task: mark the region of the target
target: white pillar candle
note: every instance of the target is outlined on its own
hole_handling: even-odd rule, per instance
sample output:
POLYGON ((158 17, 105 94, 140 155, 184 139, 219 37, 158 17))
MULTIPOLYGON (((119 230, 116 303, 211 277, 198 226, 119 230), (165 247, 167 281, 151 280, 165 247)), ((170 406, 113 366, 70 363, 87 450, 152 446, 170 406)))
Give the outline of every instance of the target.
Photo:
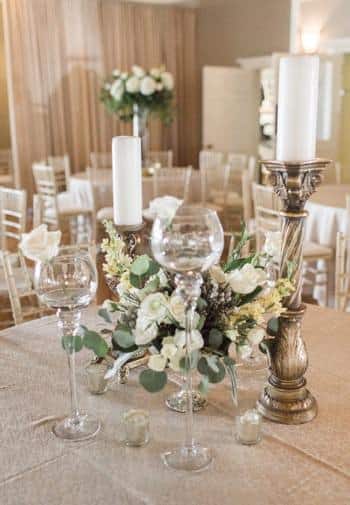
POLYGON ((319 58, 315 56, 299 56, 296 55, 280 58, 278 105, 277 140, 276 159, 282 161, 307 161, 315 158, 319 77, 319 58))
POLYGON ((142 224, 142 177, 141 154, 141 139, 138 137, 124 136, 113 137, 112 145, 113 183, 113 197, 114 219, 115 224, 121 226, 136 226, 142 224))

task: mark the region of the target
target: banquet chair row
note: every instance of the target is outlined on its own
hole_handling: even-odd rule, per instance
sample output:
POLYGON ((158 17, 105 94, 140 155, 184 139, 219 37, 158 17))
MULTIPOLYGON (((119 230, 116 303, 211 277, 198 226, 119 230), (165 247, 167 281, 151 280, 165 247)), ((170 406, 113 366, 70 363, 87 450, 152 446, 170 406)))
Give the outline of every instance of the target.
MULTIPOLYGON (((166 150, 164 151, 149 151, 146 158, 145 162, 147 167, 151 166, 165 168, 172 168, 173 164, 173 150, 166 150)), ((112 168, 112 154, 109 152, 90 152, 90 167, 95 170, 112 168)))
POLYGON ((255 156, 249 155, 242 153, 228 153, 226 154, 222 152, 211 150, 202 150, 199 154, 199 169, 210 168, 216 168, 221 165, 231 165, 232 169, 241 170, 248 170, 250 174, 251 180, 257 181, 257 161, 255 156))
MULTIPOLYGON (((281 204, 279 199, 271 186, 266 186, 253 183, 252 189, 253 195, 255 219, 255 232, 256 236, 257 250, 261 250, 263 245, 265 236, 268 231, 281 231, 281 221, 280 216, 281 204)), ((324 287, 326 292, 326 299, 328 299, 328 266, 333 257, 333 252, 331 248, 311 241, 306 241, 304 247, 304 260, 305 264, 303 274, 304 285, 309 285, 315 287, 324 287), (325 267, 319 267, 317 263, 321 260, 324 263, 325 267)))
POLYGON ((68 187, 68 181, 66 175, 68 171, 68 165, 64 166, 59 170, 52 165, 45 164, 44 162, 33 163, 33 173, 36 191, 36 195, 34 198, 34 220, 37 225, 43 223, 48 225, 50 230, 61 229, 63 236, 63 242, 67 244, 81 242, 93 237, 94 231, 92 210, 81 207, 76 204, 72 195, 67 191, 68 187))

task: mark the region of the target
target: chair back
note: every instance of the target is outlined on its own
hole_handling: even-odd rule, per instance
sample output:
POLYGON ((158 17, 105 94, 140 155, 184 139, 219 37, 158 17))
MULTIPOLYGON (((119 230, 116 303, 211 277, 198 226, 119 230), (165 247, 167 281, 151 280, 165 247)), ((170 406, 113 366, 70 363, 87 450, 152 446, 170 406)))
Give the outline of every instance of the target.
POLYGON ((192 167, 189 167, 183 168, 160 168, 155 171, 153 178, 153 196, 154 198, 168 195, 176 197, 184 201, 188 201, 192 167))
POLYGON ((341 184, 342 182, 342 166, 340 162, 338 161, 332 161, 329 165, 325 171, 323 175, 323 183, 326 184, 341 184))
POLYGON ((0 175, 9 175, 12 171, 12 151, 8 149, 0 149, 0 175))
POLYGON ((33 286, 32 280, 22 253, 19 251, 15 253, 5 252, 1 253, 1 261, 4 271, 5 278, 8 290, 12 313, 15 325, 22 323, 26 319, 32 319, 43 315, 44 309, 39 300, 33 286), (27 299, 27 303, 25 307, 25 299, 27 299))
POLYGON ((210 150, 201 150, 199 154, 199 167, 200 169, 205 168, 215 168, 223 164, 224 162, 224 153, 216 151, 210 150))
POLYGON ((40 195, 40 203, 42 206, 42 222, 54 227, 58 227, 58 213, 57 196, 59 193, 60 184, 57 182, 54 168, 52 166, 41 163, 33 163, 33 173, 37 195, 40 195))
POLYGON ((229 180, 229 166, 221 164, 216 166, 202 166, 200 169, 201 193, 201 201, 204 206, 207 203, 212 203, 219 198, 221 205, 224 205, 225 195, 228 186, 229 180))
POLYGON ((227 163, 231 165, 232 167, 238 170, 242 170, 246 168, 247 167, 248 159, 248 155, 241 153, 228 153, 227 158, 227 163))
POLYGON ((335 309, 346 312, 350 297, 350 288, 349 290, 350 283, 350 236, 342 233, 338 231, 336 245, 335 274, 335 309))
POLYGON ((107 168, 112 168, 112 154, 109 152, 91 152, 90 155, 90 161, 91 167, 94 169, 107 168))
POLYGON ((254 156, 249 156, 247 165, 247 169, 249 176, 250 180, 253 182, 258 182, 257 160, 258 159, 254 156))
POLYGON ((281 228, 281 223, 280 214, 281 204, 279 199, 271 186, 266 186, 254 183, 253 183, 252 187, 255 218, 256 233, 257 251, 261 250, 265 240, 265 234, 269 231, 279 231, 281 228))
POLYGON ((147 166, 148 166, 156 168, 172 168, 173 164, 173 152, 172 150, 169 150, 165 151, 149 151, 147 154, 147 162, 146 160, 147 166))
POLYGON ((11 249, 11 245, 17 245, 26 229, 27 194, 25 190, 19 190, 10 188, 0 187, 0 246, 2 250, 11 249))
POLYGON ((69 156, 66 154, 62 156, 48 156, 48 165, 54 168, 55 174, 56 183, 58 191, 59 192, 69 191, 69 184, 71 173, 69 156))

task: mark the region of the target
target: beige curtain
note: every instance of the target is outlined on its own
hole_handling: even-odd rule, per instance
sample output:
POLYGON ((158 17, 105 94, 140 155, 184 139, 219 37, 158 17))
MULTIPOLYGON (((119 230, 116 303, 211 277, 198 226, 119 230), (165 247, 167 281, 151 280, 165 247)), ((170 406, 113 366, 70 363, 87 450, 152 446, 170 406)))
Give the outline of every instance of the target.
POLYGON ((151 121, 151 149, 171 148, 174 152, 176 164, 196 164, 199 141, 198 102, 196 86, 195 29, 196 17, 193 9, 132 4, 110 0, 3 0, 4 23, 8 70, 12 140, 17 177, 17 185, 32 191, 31 163, 49 155, 69 153, 74 171, 86 169, 91 151, 109 151, 113 135, 131 133, 131 126, 119 122, 107 112, 99 101, 99 91, 103 77, 116 67, 128 70, 133 63, 149 67, 164 64, 174 74, 176 83, 176 118, 170 128, 162 126, 156 119, 151 121))

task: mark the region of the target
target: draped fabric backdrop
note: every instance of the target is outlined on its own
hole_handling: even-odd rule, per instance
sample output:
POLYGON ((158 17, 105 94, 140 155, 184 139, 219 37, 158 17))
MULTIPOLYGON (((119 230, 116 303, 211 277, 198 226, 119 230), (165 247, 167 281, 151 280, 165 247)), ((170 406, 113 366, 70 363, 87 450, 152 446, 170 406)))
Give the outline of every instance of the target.
POLYGON ((131 125, 119 122, 107 112, 99 101, 99 91, 102 79, 116 67, 126 70, 134 64, 150 67, 163 64, 174 74, 176 83, 176 117, 171 127, 163 127, 158 120, 151 120, 151 149, 171 148, 174 152, 176 164, 195 164, 199 145, 198 100, 196 77, 195 35, 196 23, 195 10, 178 7, 164 7, 123 3, 116 0, 3 0, 5 37, 8 75, 12 141, 17 186, 33 191, 31 164, 49 155, 60 155, 66 152, 70 155, 73 171, 84 170, 89 161, 89 152, 94 151, 111 151, 111 140, 114 135, 131 133, 131 125))

